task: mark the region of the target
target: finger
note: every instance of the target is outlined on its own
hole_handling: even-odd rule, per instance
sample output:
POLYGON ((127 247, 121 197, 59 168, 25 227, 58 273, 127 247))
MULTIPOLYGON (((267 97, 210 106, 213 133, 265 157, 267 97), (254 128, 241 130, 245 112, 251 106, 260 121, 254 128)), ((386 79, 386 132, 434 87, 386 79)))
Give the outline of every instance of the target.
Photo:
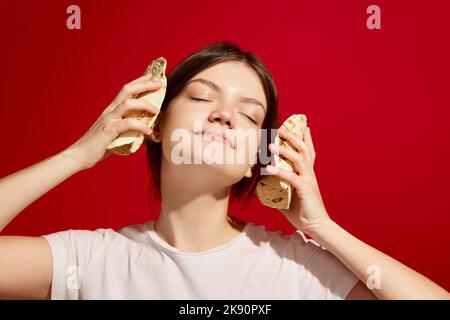
POLYGON ((284 138, 283 139, 288 141, 297 151, 302 152, 307 158, 309 160, 312 165, 313 161, 313 156, 309 145, 304 142, 301 138, 289 131, 282 128, 280 128, 279 131, 280 138, 284 138))
POLYGON ((146 101, 139 99, 133 99, 131 98, 126 100, 120 104, 111 112, 114 118, 123 118, 129 112, 135 110, 145 111, 151 115, 155 115, 159 112, 159 108, 156 107, 150 103, 146 101))
POLYGON ((125 99, 130 98, 142 92, 159 89, 161 85, 161 81, 155 81, 148 79, 148 74, 141 77, 123 86, 119 93, 106 109, 102 112, 102 116, 110 112, 116 108, 118 104, 124 101, 125 99))
POLYGON ((310 175, 308 176, 313 176, 311 168, 311 166, 306 160, 304 156, 297 152, 289 148, 282 146, 278 146, 272 143, 269 146, 270 151, 274 153, 285 157, 291 161, 294 165, 297 172, 301 175, 305 176, 310 175))
POLYGON ((308 162, 312 165, 314 162, 314 156, 309 145, 305 142, 301 140, 302 141, 299 141, 300 150, 306 158, 308 162))
POLYGON ((150 73, 146 73, 148 74, 145 74, 129 82, 132 83, 143 80, 148 80, 152 79, 152 74, 150 73))
POLYGON ((157 81, 146 78, 134 81, 124 85, 116 97, 111 104, 115 106, 120 103, 124 101, 125 99, 130 98, 141 93, 148 91, 158 90, 162 85, 160 81, 157 81))
POLYGON ((297 189, 300 189, 300 180, 298 175, 291 171, 289 171, 285 169, 278 168, 274 166, 270 165, 265 166, 267 172, 271 175, 276 176, 287 182, 293 187, 297 189))
POLYGON ((314 146, 310 129, 308 126, 307 129, 305 132, 305 139, 304 139, 306 144, 310 147, 311 152, 314 158, 315 158, 315 154, 316 155, 314 146))
POLYGON ((142 121, 135 118, 127 118, 125 119, 117 120, 113 122, 110 126, 110 131, 114 138, 125 132, 132 130, 137 131, 145 135, 150 135, 153 131, 148 127, 146 123, 142 121))

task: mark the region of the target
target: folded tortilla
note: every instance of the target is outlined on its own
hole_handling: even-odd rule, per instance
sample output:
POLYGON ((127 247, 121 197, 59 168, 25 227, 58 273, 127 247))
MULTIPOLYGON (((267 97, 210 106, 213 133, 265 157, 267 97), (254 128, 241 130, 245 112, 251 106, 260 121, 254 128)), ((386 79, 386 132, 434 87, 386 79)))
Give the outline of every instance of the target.
MULTIPOLYGON (((293 188, 290 184, 276 176, 270 175, 262 175, 257 184, 256 192, 261 203, 272 208, 283 209, 289 209, 293 190, 293 188)), ((282 127, 300 137, 303 137, 303 133, 307 126, 307 119, 305 115, 301 114, 293 114, 283 123, 282 127)), ((298 173, 294 165, 290 160, 276 154, 274 154, 274 166, 280 169, 284 169, 293 172, 298 173)), ((297 151, 289 142, 281 138, 277 134, 274 143, 279 146, 284 146, 293 150, 297 151)))
MULTIPOLYGON (((155 106, 160 110, 166 93, 167 81, 165 74, 167 62, 162 56, 152 62, 147 68, 144 74, 152 73, 152 80, 157 80, 161 81, 161 87, 156 91, 147 91, 134 96, 131 98, 145 100, 155 106)), ((106 148, 116 154, 123 155, 127 155, 136 152, 144 141, 144 136, 142 132, 131 130, 121 134, 106 148)), ((135 110, 129 113, 124 118, 132 117, 136 118, 146 123, 149 128, 153 129, 155 123, 159 113, 152 115, 144 111, 135 110)))

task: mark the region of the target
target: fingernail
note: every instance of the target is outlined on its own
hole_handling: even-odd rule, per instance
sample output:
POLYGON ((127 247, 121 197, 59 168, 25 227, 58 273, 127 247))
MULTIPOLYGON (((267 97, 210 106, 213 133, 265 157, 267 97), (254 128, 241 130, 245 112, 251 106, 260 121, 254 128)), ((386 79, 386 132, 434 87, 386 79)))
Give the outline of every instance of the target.
POLYGON ((159 85, 161 85, 161 82, 158 80, 152 80, 153 83, 159 85))

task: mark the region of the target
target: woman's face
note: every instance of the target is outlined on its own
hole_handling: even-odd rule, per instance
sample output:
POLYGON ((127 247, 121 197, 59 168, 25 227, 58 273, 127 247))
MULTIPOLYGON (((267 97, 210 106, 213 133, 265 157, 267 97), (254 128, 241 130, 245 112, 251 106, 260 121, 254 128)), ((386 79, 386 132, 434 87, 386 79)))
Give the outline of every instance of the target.
POLYGON ((220 63, 204 70, 189 80, 183 90, 173 99, 164 113, 160 125, 163 155, 173 163, 188 163, 205 168, 205 174, 220 175, 225 181, 231 185, 241 180, 243 176, 251 177, 251 169, 256 160, 260 138, 260 131, 267 111, 266 99, 261 82, 256 72, 244 63, 233 61, 220 63))

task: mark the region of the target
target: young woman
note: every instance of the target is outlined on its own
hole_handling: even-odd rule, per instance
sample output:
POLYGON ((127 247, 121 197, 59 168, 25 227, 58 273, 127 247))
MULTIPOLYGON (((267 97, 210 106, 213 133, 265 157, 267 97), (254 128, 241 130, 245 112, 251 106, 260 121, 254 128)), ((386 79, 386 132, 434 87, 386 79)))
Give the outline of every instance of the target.
MULTIPOLYGON (((38 237, 0 237, 0 298, 73 299, 375 299, 447 299, 450 294, 430 280, 357 239, 334 222, 325 209, 313 169, 315 154, 310 128, 302 137, 280 130, 280 135, 296 147, 296 151, 270 146, 270 151, 287 157, 295 164, 298 174, 267 167, 269 172, 286 180, 295 188, 291 208, 281 212, 299 231, 289 236, 267 230, 250 222, 243 223, 228 215, 229 201, 235 199, 247 200, 252 196, 262 165, 260 161, 222 164, 202 162, 204 155, 194 152, 196 143, 250 158, 256 154, 234 143, 227 134, 239 131, 278 128, 277 91, 269 72, 255 55, 243 51, 232 43, 218 43, 198 51, 179 64, 169 76, 166 96, 157 125, 151 131, 139 120, 123 117, 130 110, 144 110, 155 115, 155 107, 132 98, 134 94, 159 88, 160 84, 145 75, 125 85, 84 136, 65 150, 52 157, 0 180, 0 231, 28 205, 54 187, 77 172, 90 168, 110 155, 105 149, 120 133, 133 129, 146 134, 148 163, 152 172, 153 185, 162 203, 159 219, 118 229, 69 230, 38 237), (195 146, 182 152, 192 163, 175 164, 172 152, 176 145, 172 135, 176 130, 186 132, 195 146), (196 129, 194 123, 201 123, 203 130, 196 129), (217 134, 207 135, 209 129, 215 129, 217 134), (306 240, 304 233, 310 235, 313 240, 306 240)), ((267 138, 260 135, 257 143, 267 138)))

